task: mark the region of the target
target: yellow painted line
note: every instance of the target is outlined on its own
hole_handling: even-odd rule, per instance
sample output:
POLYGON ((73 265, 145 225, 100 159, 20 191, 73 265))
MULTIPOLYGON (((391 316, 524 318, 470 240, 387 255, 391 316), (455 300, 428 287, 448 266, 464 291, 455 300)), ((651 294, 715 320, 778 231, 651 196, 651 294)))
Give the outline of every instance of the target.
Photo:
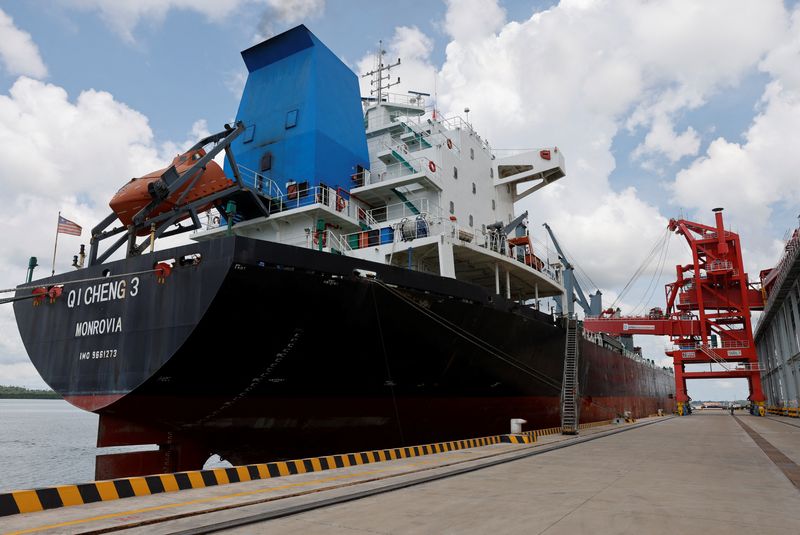
MULTIPOLYGON (((383 469, 377 469, 356 474, 345 474, 301 482, 296 482, 257 490, 240 492, 217 496, 196 499, 187 501, 117 512, 93 517, 69 521, 12 532, 5 535, 22 535, 50 529, 65 527, 113 518, 186 506, 212 502, 230 498, 246 497, 275 491, 307 486, 319 483, 326 483, 363 476, 370 476, 388 472, 397 471, 397 467, 388 467, 383 469)), ((406 466, 410 468, 432 463, 432 461, 412 463, 406 466)))
POLYGON ((385 470, 375 470, 358 474, 344 474, 316 480, 303 482, 297 482, 269 488, 198 499, 124 511, 54 524, 7 533, 6 535, 23 535, 29 533, 33 533, 49 529, 54 529, 82 524, 124 516, 175 508, 190 505, 202 504, 230 498, 235 498, 256 495, 275 491, 312 485, 318 483, 326 483, 366 475, 373 475, 389 471, 385 470))
MULTIPOLYGON (((351 454, 357 465, 442 453, 460 449, 481 447, 502 442, 500 434, 494 436, 400 448, 388 450, 388 454, 383 450, 375 450, 351 454)), ((12 492, 22 512, 42 510, 42 506, 34 490, 12 492)), ((59 493, 65 506, 79 505, 84 502, 75 486, 54 487, 59 493)), ((114 482, 109 480, 94 483, 102 502, 119 499, 114 482)), ((135 477, 126 479, 130 484, 135 496, 149 495, 150 491, 144 478, 135 477)), ((166 493, 180 490, 174 474, 158 474, 166 493)), ((341 459, 342 467, 354 466, 348 454, 324 457, 328 462, 329 469, 337 468, 336 460, 341 459)), ((185 472, 192 488, 202 488, 206 486, 199 471, 185 472)), ((225 469, 212 469, 218 486, 232 483, 225 469)), ((247 466, 239 466, 235 468, 240 481, 244 482, 253 480, 247 466)), ((255 465, 261 479, 271 478, 267 464, 255 465)), ((281 476, 291 475, 286 460, 275 463, 281 476)), ((308 472, 303 460, 292 460, 298 475, 308 472)), ((308 459, 313 471, 322 471, 321 457, 308 459)), ((550 428, 542 431, 532 431, 531 437, 535 443, 537 434, 552 434, 561 428, 550 428)), ((516 444, 529 443, 524 437, 511 437, 510 442, 516 444)), ((599 425, 595 423, 588 425, 599 425)))

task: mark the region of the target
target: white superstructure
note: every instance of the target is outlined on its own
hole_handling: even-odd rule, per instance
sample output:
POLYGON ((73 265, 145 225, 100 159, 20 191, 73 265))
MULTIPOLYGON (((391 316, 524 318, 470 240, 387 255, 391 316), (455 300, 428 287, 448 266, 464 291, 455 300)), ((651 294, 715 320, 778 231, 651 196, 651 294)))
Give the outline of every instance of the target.
POLYGON ((213 214, 209 215, 206 230, 194 234, 194 240, 206 239, 227 232, 386 263, 475 283, 514 300, 527 300, 564 295, 558 263, 551 265, 540 251, 535 251, 528 236, 527 221, 514 212, 515 202, 565 175, 564 157, 556 147, 521 152, 500 158, 469 124, 459 117, 443 118, 431 107, 427 106, 423 94, 399 95, 378 91, 375 98, 365 99, 365 127, 370 160, 369 169, 354 169, 349 192, 320 186, 304 190, 301 183, 275 184, 252 172, 241 168, 243 178, 271 191, 270 215, 233 224, 230 228, 218 226, 213 214))

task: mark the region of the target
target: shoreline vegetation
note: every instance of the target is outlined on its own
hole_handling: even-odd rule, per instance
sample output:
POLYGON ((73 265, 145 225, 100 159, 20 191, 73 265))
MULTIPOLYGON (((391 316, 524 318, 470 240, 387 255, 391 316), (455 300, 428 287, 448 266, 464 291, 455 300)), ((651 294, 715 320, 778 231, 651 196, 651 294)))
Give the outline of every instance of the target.
POLYGON ((63 399, 60 395, 54 391, 50 390, 43 390, 29 389, 22 387, 0 385, 0 399, 63 399))

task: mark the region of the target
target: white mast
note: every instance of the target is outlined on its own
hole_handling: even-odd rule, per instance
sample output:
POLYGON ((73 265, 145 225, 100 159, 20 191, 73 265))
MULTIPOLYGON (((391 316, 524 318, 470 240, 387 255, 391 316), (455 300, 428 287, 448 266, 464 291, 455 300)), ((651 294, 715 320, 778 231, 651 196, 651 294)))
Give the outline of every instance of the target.
POLYGON ((383 102, 383 91, 391 87, 400 83, 400 77, 397 77, 396 81, 391 81, 390 69, 399 65, 401 61, 399 57, 395 63, 383 65, 383 57, 386 53, 382 46, 382 39, 379 43, 378 51, 376 55, 376 65, 374 69, 362 75, 362 79, 372 75, 370 95, 374 97, 377 103, 383 102))

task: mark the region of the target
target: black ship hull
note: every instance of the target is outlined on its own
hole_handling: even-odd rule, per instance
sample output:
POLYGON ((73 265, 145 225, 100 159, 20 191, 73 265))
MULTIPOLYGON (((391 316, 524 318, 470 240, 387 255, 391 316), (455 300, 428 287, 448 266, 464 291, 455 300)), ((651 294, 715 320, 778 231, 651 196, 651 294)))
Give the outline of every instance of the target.
MULTIPOLYGON (((231 236, 110 263, 36 282, 45 288, 64 283, 60 297, 15 302, 15 311, 25 347, 44 380, 71 403, 101 415, 98 446, 159 443, 159 451, 99 457, 98 478, 196 468, 213 452, 239 463, 449 440, 507 432, 510 418, 524 418, 530 428, 558 425, 565 332, 551 317, 467 283, 328 253, 231 236), (172 270, 152 271, 157 262, 173 264, 172 270)), ((671 374, 582 339, 579 378, 582 396, 581 421, 605 420, 629 411, 636 417, 669 407, 675 383, 671 374)))

